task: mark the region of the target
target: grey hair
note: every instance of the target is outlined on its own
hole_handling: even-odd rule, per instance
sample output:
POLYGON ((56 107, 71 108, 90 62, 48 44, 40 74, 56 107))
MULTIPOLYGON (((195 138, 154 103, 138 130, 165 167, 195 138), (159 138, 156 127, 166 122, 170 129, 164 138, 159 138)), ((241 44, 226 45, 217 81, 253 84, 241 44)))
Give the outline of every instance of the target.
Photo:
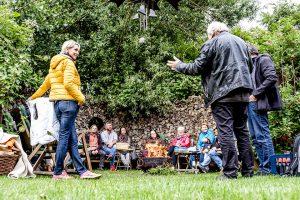
POLYGON ((78 46, 80 49, 80 44, 73 40, 67 40, 69 41, 65 41, 62 46, 61 51, 61 53, 67 53, 67 50, 74 47, 74 46, 78 46))
POLYGON ((207 34, 213 36, 215 33, 220 32, 218 33, 223 32, 225 32, 223 31, 229 32, 229 29, 227 25, 223 23, 215 21, 211 23, 210 23, 207 29, 207 34))
POLYGON ((182 126, 179 126, 177 129, 177 131, 182 131, 180 130, 184 131, 186 129, 182 126))

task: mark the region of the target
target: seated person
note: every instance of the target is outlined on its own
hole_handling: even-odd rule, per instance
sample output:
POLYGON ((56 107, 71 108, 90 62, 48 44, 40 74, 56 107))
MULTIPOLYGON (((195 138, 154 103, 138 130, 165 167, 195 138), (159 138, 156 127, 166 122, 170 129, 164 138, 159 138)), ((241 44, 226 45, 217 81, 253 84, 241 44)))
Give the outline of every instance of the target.
POLYGON ((198 137, 197 148, 198 148, 200 152, 199 159, 200 163, 203 162, 204 156, 204 155, 215 141, 215 136, 213 130, 208 128, 207 124, 203 124, 201 128, 201 132, 200 132, 198 137))
POLYGON ((157 144, 162 144, 163 142, 160 138, 158 134, 153 130, 150 132, 150 136, 147 140, 146 143, 157 144))
POLYGON ((52 159, 45 159, 45 170, 49 172, 52 172, 53 171, 54 163, 52 159))
POLYGON ((91 156, 92 155, 97 155, 101 149, 101 137, 98 131, 98 129, 96 125, 94 123, 90 128, 87 134, 85 135, 86 141, 89 147, 88 150, 91 156))
POLYGON ((146 141, 144 155, 147 157, 165 157, 167 156, 166 147, 164 146, 164 142, 160 139, 159 135, 153 130, 150 132, 150 136, 148 140, 146 141))
POLYGON ((177 137, 172 140, 169 149, 168 154, 171 158, 172 156, 172 162, 175 168, 177 161, 177 157, 174 153, 175 150, 175 152, 182 149, 186 149, 190 147, 190 137, 189 135, 185 133, 185 128, 183 127, 178 127, 177 132, 177 137))
POLYGON ((221 153, 222 154, 220 146, 219 141, 216 139, 215 143, 212 145, 210 150, 204 156, 204 158, 203 162, 200 163, 200 168, 205 174, 209 169, 209 165, 212 159, 214 161, 220 170, 221 171, 223 170, 222 163, 222 159, 220 157, 221 153))
POLYGON ((105 130, 101 133, 102 147, 103 152, 104 150, 105 155, 107 155, 110 160, 110 170, 113 171, 116 169, 114 163, 115 163, 116 145, 115 145, 118 139, 118 137, 112 127, 112 123, 106 123, 105 128, 105 130))
POLYGON ((98 128, 94 123, 90 128, 89 132, 85 135, 86 141, 89 147, 88 146, 88 151, 90 155, 90 156, 94 156, 98 157, 99 155, 99 169, 102 170, 104 166, 103 165, 104 156, 105 154, 103 150, 102 149, 102 144, 101 137, 99 133, 98 128))
MULTIPOLYGON (((120 133, 118 137, 118 142, 127 143, 130 145, 130 137, 128 136, 126 128, 122 127, 120 130, 120 133)), ((120 155, 122 163, 127 167, 129 167, 130 163, 130 153, 125 151, 120 154, 120 155)))

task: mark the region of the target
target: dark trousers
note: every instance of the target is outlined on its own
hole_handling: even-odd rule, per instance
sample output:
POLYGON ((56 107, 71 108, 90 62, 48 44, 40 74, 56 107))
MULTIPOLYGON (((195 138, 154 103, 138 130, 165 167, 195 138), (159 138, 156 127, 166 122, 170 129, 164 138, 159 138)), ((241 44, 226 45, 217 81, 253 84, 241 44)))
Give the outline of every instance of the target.
POLYGON ((98 153, 96 154, 92 154, 92 150, 89 151, 89 153, 90 157, 94 159, 95 160, 99 160, 99 168, 103 168, 104 166, 105 156, 105 152, 103 150, 99 150, 98 148, 98 153))
POLYGON ((174 153, 174 150, 176 146, 171 146, 168 151, 168 157, 169 155, 172 159, 172 162, 173 166, 176 166, 177 162, 177 157, 174 153))
POLYGON ((218 137, 220 144, 223 156, 222 165, 223 163, 223 172, 225 176, 232 178, 236 178, 239 167, 238 160, 242 161, 242 170, 241 168, 242 175, 253 175, 253 154, 252 149, 250 143, 249 133, 247 127, 247 107, 248 103, 240 102, 217 102, 212 105, 212 112, 217 125, 218 130, 219 134, 218 137), (235 138, 237 142, 237 147, 236 149, 235 138), (239 157, 237 156, 239 151, 239 157))

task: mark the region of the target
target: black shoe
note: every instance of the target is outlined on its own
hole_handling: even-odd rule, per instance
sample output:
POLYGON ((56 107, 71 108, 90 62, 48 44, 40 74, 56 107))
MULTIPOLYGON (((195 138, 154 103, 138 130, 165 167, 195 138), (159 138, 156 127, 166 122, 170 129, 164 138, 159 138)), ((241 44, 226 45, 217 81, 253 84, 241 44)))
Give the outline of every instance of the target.
POLYGON ((253 176, 268 176, 272 174, 270 173, 264 172, 260 171, 259 171, 253 176))
POLYGON ((210 170, 209 169, 208 167, 205 167, 200 164, 199 166, 200 170, 204 173, 206 173, 210 170))
POLYGON ((253 173, 245 173, 247 174, 242 174, 242 177, 246 178, 250 178, 253 177, 253 173))
POLYGON ((216 180, 222 180, 220 181, 228 180, 232 180, 233 179, 234 180, 238 178, 236 177, 229 177, 223 174, 218 176, 217 175, 216 180))

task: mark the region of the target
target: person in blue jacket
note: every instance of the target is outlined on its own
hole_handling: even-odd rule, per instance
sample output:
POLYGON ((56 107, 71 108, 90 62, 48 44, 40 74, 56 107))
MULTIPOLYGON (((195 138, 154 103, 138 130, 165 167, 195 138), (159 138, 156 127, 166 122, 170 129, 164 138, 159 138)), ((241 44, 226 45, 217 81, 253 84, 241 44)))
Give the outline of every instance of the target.
POLYGON ((200 155, 199 159, 200 163, 203 162, 205 150, 210 149, 211 145, 214 144, 215 140, 215 136, 213 130, 209 128, 208 128, 207 124, 202 124, 201 131, 199 134, 197 145, 197 149, 201 152, 200 155))

